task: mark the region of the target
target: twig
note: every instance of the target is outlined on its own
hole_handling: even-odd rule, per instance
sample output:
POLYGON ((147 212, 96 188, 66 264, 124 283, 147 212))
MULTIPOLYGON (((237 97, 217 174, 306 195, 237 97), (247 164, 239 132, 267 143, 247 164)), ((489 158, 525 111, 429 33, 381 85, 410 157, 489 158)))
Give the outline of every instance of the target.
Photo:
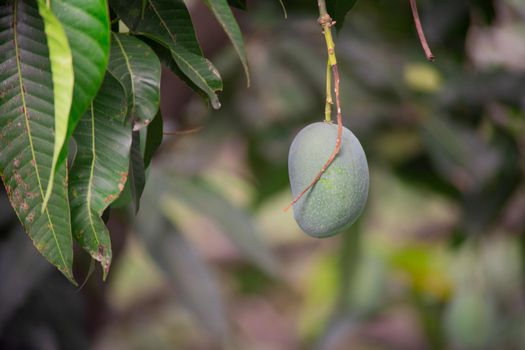
POLYGON ((434 61, 434 56, 431 51, 425 36, 421 23, 418 12, 416 0, 410 0, 410 4, 414 21, 418 35, 420 41, 426 57, 428 61, 434 61))
POLYGON ((196 133, 202 130, 204 128, 201 126, 190 129, 178 131, 167 132, 163 132, 163 135, 171 136, 180 135, 184 135, 189 134, 196 133))
MULTIPOLYGON (((286 211, 288 210, 309 190, 317 183, 323 174, 333 161, 339 152, 340 151, 342 134, 343 129, 342 122, 342 112, 340 104, 339 91, 339 85, 340 81, 335 53, 335 45, 332 38, 331 32, 331 28, 335 22, 334 23, 326 10, 325 0, 318 0, 318 4, 320 15, 318 21, 323 29, 327 46, 328 58, 328 63, 331 67, 334 80, 334 90, 336 99, 337 117, 338 129, 336 143, 333 151, 326 163, 323 166, 312 182, 283 210, 286 211)), ((327 95, 327 105, 328 103, 328 93, 327 95)))

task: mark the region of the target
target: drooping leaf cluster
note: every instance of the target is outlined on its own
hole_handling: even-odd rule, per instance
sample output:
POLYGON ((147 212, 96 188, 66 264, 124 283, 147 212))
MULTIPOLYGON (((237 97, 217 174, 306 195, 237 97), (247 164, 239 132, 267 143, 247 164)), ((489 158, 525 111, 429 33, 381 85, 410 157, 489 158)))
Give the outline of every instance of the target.
MULTIPOLYGON (((74 240, 102 266, 105 278, 110 269, 112 256, 110 234, 101 216, 115 203, 121 206, 131 204, 138 210, 141 196, 146 182, 146 170, 163 137, 160 103, 161 60, 215 108, 221 107, 217 93, 222 90, 221 76, 211 62, 204 57, 195 33, 188 9, 182 0, 50 0, 9 0, 0 2, 0 171, 10 202, 25 230, 40 253, 72 282, 76 283, 72 272, 74 240), (114 27, 127 28, 120 32, 114 27)), ((224 29, 239 56, 249 84, 248 66, 241 32, 227 0, 205 0, 206 4, 224 29)), ((235 1, 232 6, 245 7, 244 1, 235 1)))

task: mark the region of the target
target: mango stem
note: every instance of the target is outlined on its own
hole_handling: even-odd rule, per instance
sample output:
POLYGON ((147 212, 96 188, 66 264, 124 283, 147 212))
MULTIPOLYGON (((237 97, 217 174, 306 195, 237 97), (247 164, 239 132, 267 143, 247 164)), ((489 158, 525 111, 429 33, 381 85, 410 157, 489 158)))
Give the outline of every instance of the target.
POLYGON ((326 78, 326 94, 325 115, 325 121, 327 122, 331 122, 331 113, 333 102, 331 91, 331 67, 329 61, 327 61, 326 78))
POLYGON ((317 183, 323 174, 334 160, 339 152, 340 151, 343 127, 342 122, 342 112, 340 104, 339 89, 340 82, 335 51, 335 45, 332 37, 331 28, 335 23, 327 12, 325 0, 318 0, 318 4, 320 16, 318 20, 319 24, 322 26, 327 48, 328 57, 327 70, 327 100, 325 108, 325 121, 331 121, 330 113, 328 115, 329 119, 327 119, 326 111, 330 106, 329 99, 332 100, 330 89, 331 81, 329 81, 330 74, 329 73, 331 69, 334 80, 334 91, 336 99, 337 118, 338 128, 336 143, 331 155, 314 179, 284 210, 286 212, 309 190, 317 183))

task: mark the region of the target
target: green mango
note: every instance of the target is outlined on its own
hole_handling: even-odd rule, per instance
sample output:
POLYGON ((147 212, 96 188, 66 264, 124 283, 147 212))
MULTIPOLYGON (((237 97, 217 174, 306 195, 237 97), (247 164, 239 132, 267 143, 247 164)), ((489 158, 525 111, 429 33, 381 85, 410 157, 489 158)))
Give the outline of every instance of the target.
MULTIPOLYGON (((337 156, 316 184, 303 195, 293 206, 295 219, 303 231, 313 237, 322 238, 331 236, 348 228, 360 215, 367 201, 369 184, 369 174, 366 156, 359 141, 351 131, 343 127, 341 148, 337 156)), ((288 161, 291 190, 294 198, 298 196, 314 179, 332 153, 337 139, 337 125, 325 122, 317 122, 307 126, 300 131, 291 144, 288 161)))

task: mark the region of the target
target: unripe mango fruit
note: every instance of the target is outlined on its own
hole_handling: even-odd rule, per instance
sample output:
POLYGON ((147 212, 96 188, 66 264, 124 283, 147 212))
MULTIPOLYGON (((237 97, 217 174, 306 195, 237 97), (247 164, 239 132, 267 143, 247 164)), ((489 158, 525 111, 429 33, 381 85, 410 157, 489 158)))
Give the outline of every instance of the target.
MULTIPOLYGON (((328 237, 340 232, 349 227, 360 215, 367 201, 369 184, 369 174, 366 156, 360 143, 351 131, 343 127, 341 147, 337 156, 323 174, 317 183, 304 194, 293 206, 295 219, 303 231, 311 236, 319 238, 328 237)), ((291 190, 294 198, 298 196, 315 178, 332 153, 336 144, 338 126, 334 124, 325 122, 318 122, 309 125, 302 129, 294 139, 290 148, 288 161, 291 190)))

